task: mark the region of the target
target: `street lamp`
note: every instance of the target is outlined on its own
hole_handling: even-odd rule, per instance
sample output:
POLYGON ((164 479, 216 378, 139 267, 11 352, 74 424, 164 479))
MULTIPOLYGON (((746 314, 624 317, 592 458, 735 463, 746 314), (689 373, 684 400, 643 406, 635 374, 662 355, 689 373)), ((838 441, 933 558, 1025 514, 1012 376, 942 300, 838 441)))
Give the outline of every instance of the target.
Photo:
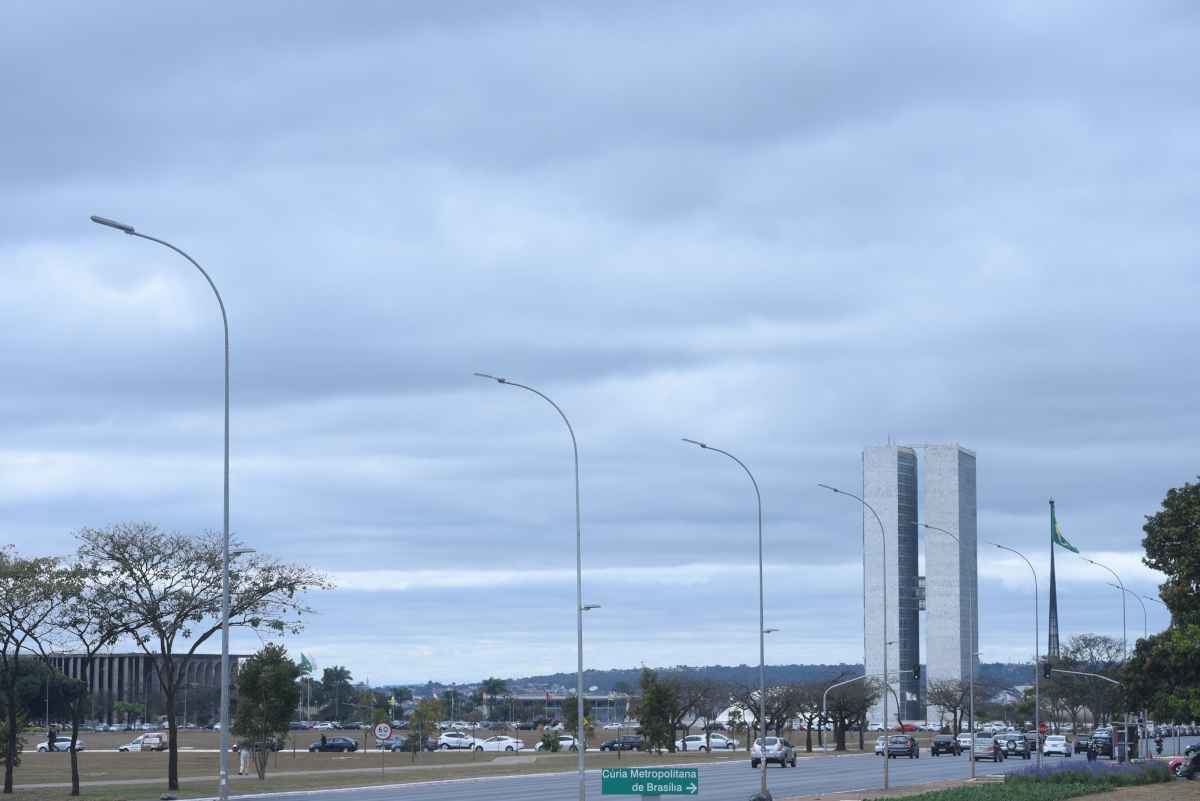
MULTIPOLYGON (((1126 627, 1126 604, 1124 592, 1121 597, 1122 601, 1122 650, 1123 660, 1128 659, 1126 627)), ((1117 582, 1120 586, 1120 589, 1125 590, 1125 587, 1119 575, 1113 569, 1108 566, 1089 558, 1080 556, 1086 561, 1096 566, 1103 568, 1116 578, 1117 582)))
POLYGON ((127 234, 158 243, 184 257, 202 274, 215 295, 221 314, 224 332, 224 459, 223 492, 223 555, 222 610, 221 693, 221 728, 219 770, 219 794, 221 801, 226 801, 228 793, 229 716, 230 708, 229 613, 230 521, 229 460, 230 423, 230 353, 228 318, 220 293, 209 274, 188 254, 169 242, 137 232, 133 226, 92 214, 90 219, 97 224, 109 227, 127 234))
MULTIPOLYGON (((970 644, 969 677, 969 725, 972 741, 969 758, 971 775, 973 779, 976 775, 976 770, 974 748, 974 735, 975 731, 974 722, 974 666, 976 655, 975 630, 978 624, 977 611, 977 590, 972 593, 972 623, 970 628, 971 638, 970 644)), ((961 542, 958 536, 945 529, 925 523, 916 523, 926 529, 939 532, 951 537, 961 547, 961 542)), ((955 732, 956 738, 959 732, 955 732)))
MULTIPOLYGON (((1156 603, 1165 608, 1170 615, 1170 607, 1165 604, 1161 599, 1146 595, 1143 594, 1141 597, 1156 603)), ((1169 620, 1168 629, 1173 625, 1173 614, 1169 620)))
MULTIPOLYGON (((881 535, 881 549, 882 555, 881 568, 883 575, 882 587, 883 615, 882 625, 883 639, 883 679, 884 683, 883 704, 884 747, 883 784, 884 789, 888 789, 889 783, 890 743, 888 714, 888 692, 890 685, 888 666, 888 649, 887 630, 888 626, 887 577, 886 565, 887 561, 887 541, 885 528, 880 517, 873 507, 862 498, 852 493, 844 491, 830 485, 820 483, 819 486, 837 494, 846 496, 855 500, 872 513, 878 524, 881 535)), ((867 557, 864 551, 864 562, 867 557)))
POLYGON ((578 750, 578 798, 582 801, 586 798, 585 758, 586 746, 584 723, 583 678, 583 615, 585 608, 582 598, 582 537, 581 522, 578 449, 575 434, 568 418, 559 406, 545 394, 529 386, 505 378, 477 372, 475 376, 505 385, 523 389, 540 397, 554 408, 566 425, 572 442, 574 466, 576 523, 577 613, 577 696, 578 742, 581 746, 578 750))
MULTIPOLYGON (((1040 723, 1040 679, 1039 632, 1039 619, 1038 580, 1036 571, 1026 556, 1013 548, 989 541, 992 546, 1017 554, 1029 566, 1034 579, 1035 601, 1035 649, 1034 656, 1035 692, 1035 741, 1037 745, 1037 764, 1040 768, 1042 753, 1040 723)), ((975 748, 972 744, 972 756, 975 748)))
POLYGON ((1144 622, 1144 639, 1148 639, 1148 613, 1145 604, 1140 596, 1132 591, 1120 585, 1109 583, 1108 586, 1128 594, 1136 600, 1137 600, 1141 607, 1143 612, 1144 622))
POLYGON ((766 634, 764 608, 763 567, 763 537, 761 493, 755 477, 746 465, 734 455, 724 450, 693 439, 683 438, 684 442, 694 445, 704 450, 708 450, 723 454, 738 464, 749 477, 755 491, 757 504, 758 554, 760 668, 760 693, 759 728, 761 732, 763 753, 764 757, 761 761, 761 773, 760 792, 756 798, 760 801, 771 801, 772 797, 768 788, 765 754, 766 742, 766 709, 767 699, 765 683, 765 638, 766 634))

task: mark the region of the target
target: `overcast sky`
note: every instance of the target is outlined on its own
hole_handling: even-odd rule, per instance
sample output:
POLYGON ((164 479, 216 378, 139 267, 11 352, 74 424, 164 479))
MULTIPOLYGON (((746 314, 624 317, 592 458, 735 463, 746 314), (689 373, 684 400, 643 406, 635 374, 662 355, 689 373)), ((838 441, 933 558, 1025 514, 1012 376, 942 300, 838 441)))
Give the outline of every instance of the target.
MULTIPOLYGON (((570 440, 553 410, 532 395, 472 378, 476 369, 510 376, 551 394, 575 423, 581 458, 585 577, 587 665, 603 667, 757 661, 754 494, 735 464, 679 443, 691 435, 737 453, 758 475, 765 509, 769 662, 862 661, 860 509, 815 487, 818 480, 857 487, 864 444, 957 441, 978 453, 979 532, 1048 560, 1048 497, 1055 496, 1065 535, 1141 593, 1155 594, 1156 576, 1139 563, 1142 518, 1197 471, 1197 343, 1200 12, 1192 2, 832 3, 443 3, 15 3, 0 28, 0 91, 5 99, 0 179, 0 371, 0 508, 4 537, 26 555, 71 553, 77 528, 137 519, 188 532, 221 528, 221 345, 219 312, 203 279, 174 252, 87 222, 97 212, 179 245, 207 267, 225 297, 232 334, 232 521, 236 536, 264 552, 329 570, 340 588, 309 599, 319 614, 287 647, 374 681, 464 680, 575 668, 574 525, 570 440)), ((980 549, 981 650, 986 661, 1032 658, 1032 608, 1027 570, 993 549, 980 549)), ((1060 551, 1059 606, 1063 636, 1089 630, 1120 636, 1120 598, 1106 573, 1060 551)), ((1166 610, 1148 601, 1151 631, 1166 627, 1166 610)), ((1129 606, 1130 634, 1142 632, 1142 608, 1129 606)), ((237 633, 234 650, 255 650, 257 638, 237 633)))

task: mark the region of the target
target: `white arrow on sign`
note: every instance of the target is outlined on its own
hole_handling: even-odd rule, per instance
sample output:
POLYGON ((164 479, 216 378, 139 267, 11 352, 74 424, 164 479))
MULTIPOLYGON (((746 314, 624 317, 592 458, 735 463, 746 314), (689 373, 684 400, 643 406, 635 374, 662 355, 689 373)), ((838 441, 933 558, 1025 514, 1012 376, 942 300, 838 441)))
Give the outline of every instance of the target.
POLYGON ((697 784, 693 783, 685 787, 689 794, 696 794, 698 790, 697 784))

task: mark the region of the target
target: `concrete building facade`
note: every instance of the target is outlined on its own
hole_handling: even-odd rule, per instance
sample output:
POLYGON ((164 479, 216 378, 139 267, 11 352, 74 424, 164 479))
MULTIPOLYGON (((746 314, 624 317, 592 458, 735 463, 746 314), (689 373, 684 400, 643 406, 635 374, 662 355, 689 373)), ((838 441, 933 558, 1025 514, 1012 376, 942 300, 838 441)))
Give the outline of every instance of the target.
MULTIPOLYGON (((918 540, 917 535, 918 493, 916 452, 908 447, 888 445, 865 448, 863 452, 863 498, 877 511, 886 532, 886 552, 881 548, 879 526, 870 510, 863 508, 864 594, 864 662, 867 675, 883 675, 884 626, 888 645, 889 723, 896 721, 897 711, 903 720, 914 720, 924 713, 920 703, 920 682, 912 672, 920 657, 920 628, 918 586, 918 540), (883 599, 886 591, 888 602, 888 620, 883 619, 883 599)), ((869 713, 870 720, 883 721, 883 699, 869 713)))
MULTIPOLYGON (((925 446, 923 450, 924 472, 921 521, 958 535, 959 542, 937 531, 925 530, 926 611, 926 681, 967 680, 974 652, 978 652, 977 579, 976 457, 974 453, 955 444, 925 446)), ((940 717, 937 707, 928 707, 925 720, 936 721, 940 717)))

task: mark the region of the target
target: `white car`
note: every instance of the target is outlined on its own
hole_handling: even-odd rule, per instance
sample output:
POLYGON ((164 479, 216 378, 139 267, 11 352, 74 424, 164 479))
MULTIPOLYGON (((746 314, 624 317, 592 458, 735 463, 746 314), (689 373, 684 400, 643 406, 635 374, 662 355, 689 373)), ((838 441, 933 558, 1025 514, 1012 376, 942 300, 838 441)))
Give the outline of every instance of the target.
POLYGON ((464 733, 457 731, 447 731, 440 735, 437 742, 437 747, 442 750, 459 749, 471 749, 482 742, 464 733))
POLYGON ((603 730, 608 731, 618 731, 622 729, 627 728, 624 724, 620 723, 608 723, 603 726, 603 730))
POLYGON ((520 750, 524 745, 522 741, 516 738, 504 735, 497 735, 478 742, 474 746, 476 751, 516 752, 520 750))
POLYGON ((874 754, 882 756, 885 752, 885 744, 886 736, 881 736, 877 738, 874 748, 874 754))
MULTIPOLYGON (((66 752, 70 750, 71 741, 69 737, 56 737, 54 742, 55 746, 54 751, 66 752)), ((45 753, 49 751, 49 740, 38 744, 36 751, 45 753)), ((76 739, 76 752, 85 750, 85 742, 81 739, 76 739)))
POLYGON ((312 729, 316 731, 332 731, 336 729, 335 725, 331 722, 326 721, 315 724, 312 729))
POLYGON ((546 724, 543 728, 544 731, 557 732, 561 732, 564 728, 564 724, 561 722, 555 722, 557 723, 546 724))
MULTIPOLYGON (((569 751, 573 752, 578 750, 578 746, 574 737, 569 735, 561 735, 558 737, 559 743, 560 751, 569 751)), ((544 743, 539 741, 534 749, 539 751, 544 750, 544 743)))
POLYGON ((1056 754, 1070 758, 1072 755, 1072 748, 1066 737, 1061 735, 1050 735, 1045 738, 1043 748, 1043 755, 1048 756, 1052 754, 1056 754))
POLYGON ((166 749, 166 735, 157 734, 144 734, 137 737, 130 742, 122 746, 118 747, 117 751, 126 752, 155 751, 161 751, 166 749))
POLYGON ((713 750, 732 750, 736 747, 734 742, 719 734, 711 734, 706 742, 705 735, 690 735, 675 742, 676 751, 708 751, 710 743, 713 750))
POLYGON ((956 739, 961 751, 969 751, 973 746, 974 736, 970 733, 960 733, 956 739))

